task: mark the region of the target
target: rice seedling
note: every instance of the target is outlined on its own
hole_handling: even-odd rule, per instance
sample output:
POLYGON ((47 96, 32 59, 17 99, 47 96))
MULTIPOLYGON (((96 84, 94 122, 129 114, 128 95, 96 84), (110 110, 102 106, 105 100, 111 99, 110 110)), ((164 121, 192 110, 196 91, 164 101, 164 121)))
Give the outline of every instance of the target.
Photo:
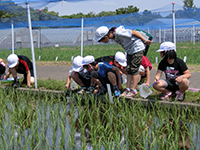
POLYGON ((106 95, 103 99, 88 95, 80 95, 72 94, 69 101, 65 101, 62 95, 55 97, 53 94, 40 96, 29 93, 23 93, 22 92, 9 90, 7 95, 4 90, 1 89, 0 98, 1 109, 0 124, 0 149, 74 149, 78 148, 83 149, 90 147, 94 149, 182 149, 199 149, 200 145, 198 141, 200 134, 199 118, 199 110, 196 108, 192 110, 188 108, 182 108, 178 106, 168 107, 164 107, 158 102, 153 105, 144 106, 140 101, 134 102, 116 98, 113 99, 114 103, 112 105, 106 95))

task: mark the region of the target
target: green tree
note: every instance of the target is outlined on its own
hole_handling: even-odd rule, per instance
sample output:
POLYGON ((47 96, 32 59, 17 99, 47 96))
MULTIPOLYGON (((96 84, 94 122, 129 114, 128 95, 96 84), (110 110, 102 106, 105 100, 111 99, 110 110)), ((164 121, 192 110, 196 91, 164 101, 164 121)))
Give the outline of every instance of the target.
POLYGON ((184 7, 189 7, 190 8, 195 7, 193 0, 184 0, 183 3, 184 3, 184 7))
POLYGON ((135 13, 139 11, 139 7, 138 9, 136 6, 134 7, 131 5, 129 6, 126 8, 127 7, 123 8, 120 8, 116 9, 116 13, 117 15, 131 13, 135 13))

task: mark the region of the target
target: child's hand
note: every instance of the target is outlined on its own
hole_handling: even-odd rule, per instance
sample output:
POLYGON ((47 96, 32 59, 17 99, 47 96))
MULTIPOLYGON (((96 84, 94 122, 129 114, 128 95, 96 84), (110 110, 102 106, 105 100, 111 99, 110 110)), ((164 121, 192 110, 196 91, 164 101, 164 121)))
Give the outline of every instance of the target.
POLYGON ((4 78, 6 81, 9 76, 7 73, 5 76, 4 74, 4 78))
POLYGON ((150 45, 152 41, 148 40, 147 40, 145 44, 146 45, 150 46, 148 45, 150 45))
POLYGON ((65 86, 68 90, 70 86, 69 85, 69 84, 66 84, 65 86))
POLYGON ((175 79, 175 80, 177 83, 181 83, 183 79, 184 78, 180 76, 175 79))
POLYGON ((144 83, 148 86, 149 86, 149 83, 144 83))

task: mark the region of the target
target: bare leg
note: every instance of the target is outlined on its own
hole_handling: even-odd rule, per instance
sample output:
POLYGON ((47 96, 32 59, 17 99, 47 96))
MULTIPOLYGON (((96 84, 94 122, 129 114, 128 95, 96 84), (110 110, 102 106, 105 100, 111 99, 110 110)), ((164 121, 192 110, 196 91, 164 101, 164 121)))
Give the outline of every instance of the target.
POLYGON ((152 87, 158 91, 165 93, 166 93, 170 91, 165 88, 166 86, 166 82, 163 80, 159 80, 156 84, 152 85, 154 86, 152 87))
POLYGON ((179 91, 182 93, 186 91, 189 87, 189 80, 186 78, 185 77, 179 85, 179 91))
POLYGON ((108 77, 109 80, 113 86, 117 85, 116 77, 114 73, 113 72, 109 72, 107 73, 108 77))
POLYGON ((134 75, 133 78, 133 85, 132 89, 136 89, 137 86, 140 78, 140 75, 138 74, 136 75, 134 75))
POLYGON ((132 78, 133 80, 133 75, 129 75, 128 73, 127 78, 127 85, 126 83, 127 86, 126 87, 130 89, 131 88, 132 78))

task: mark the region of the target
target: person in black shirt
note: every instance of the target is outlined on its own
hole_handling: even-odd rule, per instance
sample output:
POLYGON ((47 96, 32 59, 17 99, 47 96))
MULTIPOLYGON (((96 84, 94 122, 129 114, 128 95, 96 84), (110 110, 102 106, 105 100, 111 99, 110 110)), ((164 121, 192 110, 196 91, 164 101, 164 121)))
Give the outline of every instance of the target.
POLYGON ((159 64, 157 72, 154 78, 156 79, 153 81, 157 83, 152 86, 155 88, 155 89, 164 93, 166 94, 159 99, 163 100, 166 99, 170 97, 175 93, 177 94, 177 100, 182 101, 184 100, 185 94, 184 92, 188 89, 190 81, 188 80, 191 76, 191 74, 186 65, 184 61, 177 57, 175 46, 175 44, 171 42, 165 42, 160 45, 160 49, 155 52, 160 52, 162 59, 159 64), (166 79, 160 79, 162 72, 164 72, 166 77, 166 79))
POLYGON ((19 82, 17 77, 17 73, 23 74, 24 75, 24 79, 22 83, 22 84, 26 84, 28 86, 26 87, 31 87, 31 84, 34 84, 34 80, 33 67, 32 63, 29 58, 23 55, 10 54, 7 58, 9 70, 7 74, 4 77, 4 79, 7 79, 11 73, 14 78, 14 80, 13 87, 17 88, 19 86, 19 82))

